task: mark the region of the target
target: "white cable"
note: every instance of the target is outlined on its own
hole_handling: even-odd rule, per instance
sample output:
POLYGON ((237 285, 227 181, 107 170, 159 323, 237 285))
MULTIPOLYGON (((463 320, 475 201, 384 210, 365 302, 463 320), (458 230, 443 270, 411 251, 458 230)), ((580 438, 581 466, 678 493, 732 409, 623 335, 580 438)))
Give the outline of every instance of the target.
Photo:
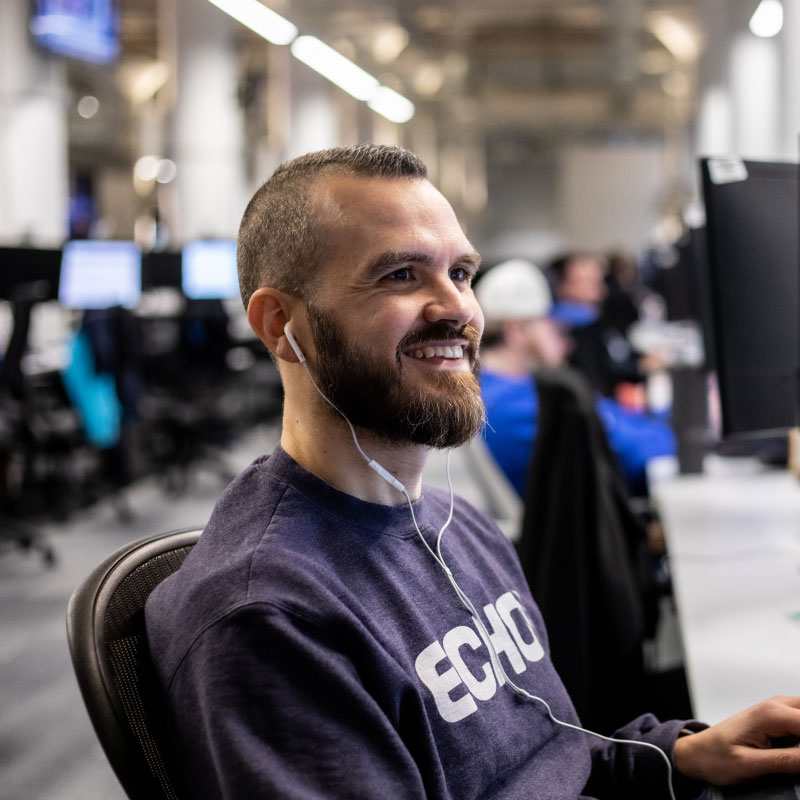
MULTIPOLYGON (((672 765, 669 758, 661 748, 649 742, 610 737, 559 719, 555 716, 548 702, 542 698, 532 694, 515 683, 508 675, 491 640, 490 636, 468 595, 462 590, 445 561, 442 552, 443 535, 453 518, 454 494, 450 471, 450 459, 451 451, 447 452, 446 469, 450 500, 449 516, 437 535, 436 554, 427 543, 417 523, 412 502, 407 492, 403 492, 407 499, 416 531, 425 546, 443 570, 459 598, 471 616, 487 646, 492 664, 495 669, 495 674, 501 677, 517 695, 542 704, 546 710, 548 716, 553 723, 568 728, 614 743, 639 745, 655 750, 664 761, 667 769, 667 786, 671 800, 676 800, 672 782, 672 765)), ((533 625, 523 607, 520 607, 528 624, 533 631, 533 625)))
POLYGON ((380 466, 363 451, 358 441, 354 427, 348 418, 326 395, 320 388, 312 374, 304 357, 302 363, 308 376, 317 392, 333 410, 337 412, 345 421, 348 425, 350 429, 354 443, 359 453, 370 466, 373 464, 380 466))
MULTIPOLYGON (((391 485, 405 496, 409 507, 414 528, 425 547, 444 572, 458 597, 474 621, 487 647, 496 675, 500 676, 518 696, 543 704, 548 716, 553 723, 568 728, 614 743, 640 745, 656 751, 664 759, 667 769, 667 786, 671 800, 676 800, 672 782, 672 765, 669 758, 661 748, 654 744, 642 741, 616 738, 597 733, 577 725, 560 720, 554 715, 550 706, 546 700, 530 693, 512 681, 506 672, 488 633, 471 600, 461 588, 446 563, 442 553, 443 534, 452 521, 454 506, 454 492, 450 470, 451 449, 447 452, 446 469, 449 492, 449 514, 436 539, 436 552, 430 547, 417 522, 412 500, 404 485, 376 461, 368 456, 360 446, 354 427, 348 418, 322 391, 316 382, 304 358, 302 363, 314 387, 320 395, 348 424, 357 450, 371 468, 391 485)), ((519 605, 532 631, 533 625, 523 607, 519 605)))

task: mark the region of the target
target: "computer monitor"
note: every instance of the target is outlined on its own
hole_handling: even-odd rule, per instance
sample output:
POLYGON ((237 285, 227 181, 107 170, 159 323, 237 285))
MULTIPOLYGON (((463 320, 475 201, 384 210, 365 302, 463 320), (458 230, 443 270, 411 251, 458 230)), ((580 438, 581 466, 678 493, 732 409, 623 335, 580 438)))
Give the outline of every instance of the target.
POLYGON ((708 261, 716 363, 722 414, 722 435, 724 440, 767 440, 779 437, 798 423, 800 412, 800 260, 798 241, 798 216, 800 212, 800 166, 796 164, 701 158, 702 185, 706 209, 708 261))
POLYGON ((707 250, 707 233, 705 226, 687 228, 674 246, 675 254, 675 262, 671 266, 660 271, 657 289, 665 298, 667 319, 671 321, 680 321, 691 320, 698 324, 702 333, 705 357, 705 366, 710 369, 714 369, 713 323, 711 305, 711 294, 707 250))
POLYGON ((40 300, 52 300, 57 299, 61 257, 61 250, 26 247, 0 247, 0 298, 10 300, 20 299, 20 295, 27 297, 33 296, 40 300))
POLYGON ((61 0, 31 0, 32 7, 29 26, 34 42, 50 52, 89 62, 107 64, 117 59, 120 47, 119 24, 120 13, 118 0, 94 0, 90 2, 65 2, 61 0))
POLYGON ((180 251, 151 251, 143 254, 142 261, 142 291, 167 288, 181 290, 181 261, 182 257, 180 251))
POLYGON ((59 301, 64 307, 79 310, 109 308, 119 306, 130 308, 136 307, 141 295, 141 251, 135 243, 130 241, 74 240, 63 245, 58 297, 59 301))
POLYGON ((182 253, 182 288, 186 297, 193 300, 222 299, 239 296, 239 289, 236 259, 236 240, 193 240, 185 244, 182 253))

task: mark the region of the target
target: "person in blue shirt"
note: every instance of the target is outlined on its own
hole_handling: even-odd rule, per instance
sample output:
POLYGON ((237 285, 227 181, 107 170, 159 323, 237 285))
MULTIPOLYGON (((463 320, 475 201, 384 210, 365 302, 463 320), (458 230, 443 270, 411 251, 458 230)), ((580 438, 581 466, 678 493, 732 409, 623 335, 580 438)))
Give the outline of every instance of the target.
MULTIPOLYGON (((566 363, 569 350, 569 340, 562 332, 559 323, 550 316, 553 307, 548 283, 539 269, 528 261, 515 259, 498 265, 486 273, 476 286, 476 293, 486 321, 481 353, 481 389, 487 413, 488 424, 485 435, 488 448, 515 488, 522 496, 531 451, 537 432, 538 401, 534 372, 539 367, 560 367, 566 363)), ((648 461, 655 457, 676 455, 676 442, 674 433, 666 422, 649 414, 627 409, 614 399, 598 395, 596 409, 605 429, 612 449, 616 453, 632 496, 647 495, 646 469, 648 461)))
POLYGON ((573 252, 561 255, 549 264, 546 273, 555 300, 549 315, 568 331, 572 346, 568 358, 570 365, 582 372, 589 380, 596 391, 610 397, 616 397, 627 387, 645 382, 651 373, 664 368, 665 363, 658 354, 637 352, 629 342, 627 327, 613 313, 613 296, 609 296, 609 280, 604 260, 591 253, 573 252))

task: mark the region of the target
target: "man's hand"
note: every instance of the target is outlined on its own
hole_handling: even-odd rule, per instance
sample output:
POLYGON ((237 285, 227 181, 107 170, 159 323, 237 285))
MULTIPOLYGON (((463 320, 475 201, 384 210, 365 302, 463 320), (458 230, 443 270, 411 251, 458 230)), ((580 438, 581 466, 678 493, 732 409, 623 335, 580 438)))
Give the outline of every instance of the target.
POLYGON ((677 770, 687 777, 721 786, 729 785, 771 773, 800 773, 800 747, 791 746, 800 739, 800 697, 774 697, 737 714, 703 731, 679 738, 674 746, 674 760, 677 770))

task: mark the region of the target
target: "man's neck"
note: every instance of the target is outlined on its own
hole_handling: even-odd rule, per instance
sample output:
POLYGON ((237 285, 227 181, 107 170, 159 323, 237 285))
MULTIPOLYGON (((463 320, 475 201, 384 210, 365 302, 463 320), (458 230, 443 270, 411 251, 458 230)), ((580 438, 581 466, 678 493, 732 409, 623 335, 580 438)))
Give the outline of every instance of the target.
MULTIPOLYGON (((394 506, 405 504, 407 497, 370 467, 355 445, 351 431, 345 421, 330 414, 329 410, 323 410, 311 421, 284 412, 281 445, 286 452, 307 470, 337 489, 365 501, 394 506)), ((427 448, 413 444, 401 445, 389 444, 367 431, 356 429, 359 444, 366 455, 380 465, 405 486, 412 501, 417 499, 421 492, 421 475, 428 456, 427 448)))

